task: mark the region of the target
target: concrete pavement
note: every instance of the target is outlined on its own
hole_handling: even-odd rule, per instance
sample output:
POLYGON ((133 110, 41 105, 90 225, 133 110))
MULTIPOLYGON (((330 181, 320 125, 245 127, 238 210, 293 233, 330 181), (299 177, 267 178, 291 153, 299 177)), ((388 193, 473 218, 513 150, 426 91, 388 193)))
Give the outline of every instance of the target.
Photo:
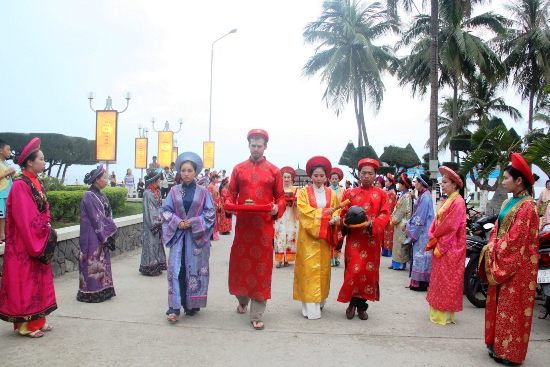
MULTIPOLYGON (((12 324, 0 323, 0 366, 172 366, 310 366, 314 367, 335 366, 493 366, 497 364, 488 357, 483 340, 484 310, 475 308, 464 296, 464 311, 456 314, 457 325, 440 326, 429 322, 429 310, 424 293, 412 292, 405 288, 408 284, 407 272, 389 270, 390 258, 381 258, 381 302, 370 303, 368 321, 345 319, 345 305, 335 301, 343 278, 343 265, 333 269, 330 294, 320 320, 307 320, 301 314, 301 304, 292 299, 293 267, 273 269, 272 297, 263 318, 267 328, 262 331, 253 331, 248 315, 236 314, 237 300, 228 294, 227 283, 230 236, 220 236, 222 240, 213 242, 210 261, 211 271, 208 306, 194 317, 182 316, 177 324, 166 322, 167 286, 165 275, 158 277, 143 277, 138 271, 141 253, 139 249, 113 258, 112 267, 117 297, 100 304, 77 303, 78 271, 54 279, 59 309, 48 317, 48 323, 54 325, 53 331, 38 339, 24 338, 12 332, 12 324)), ((550 319, 538 320, 540 306, 536 306, 530 344, 525 366, 547 366, 550 359, 550 319)))

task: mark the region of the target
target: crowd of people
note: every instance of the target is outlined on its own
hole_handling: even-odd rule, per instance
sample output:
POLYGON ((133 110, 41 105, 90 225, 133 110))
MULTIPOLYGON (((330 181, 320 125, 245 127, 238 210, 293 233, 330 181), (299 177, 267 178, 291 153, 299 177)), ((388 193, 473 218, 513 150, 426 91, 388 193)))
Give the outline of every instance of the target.
MULTIPOLYGON (((192 316, 207 305, 210 265, 211 241, 231 232, 234 236, 229 261, 228 288, 237 301, 237 313, 248 313, 253 329, 264 330, 263 316, 270 298, 273 268, 287 267, 294 262, 293 298, 300 302, 303 316, 311 320, 320 318, 330 291, 331 267, 339 266, 343 248, 344 278, 336 299, 347 306, 344 313, 348 319, 368 320, 368 302, 380 300, 380 262, 382 256, 391 257, 391 270, 404 271, 409 263, 410 291, 427 292, 427 316, 431 322, 443 325, 456 323, 455 313, 462 311, 466 236, 466 208, 464 200, 464 178, 448 167, 440 166, 442 193, 446 198, 435 211, 430 190, 433 181, 425 173, 412 178, 404 173, 377 175, 381 163, 367 157, 358 162, 358 187, 340 186, 345 174, 325 157, 316 155, 308 160, 305 170, 312 183, 299 189, 294 184, 296 171, 288 165, 279 169, 264 157, 270 137, 265 130, 253 129, 247 135, 250 157, 234 167, 229 178, 214 171, 199 175, 204 168, 200 156, 192 152, 183 152, 170 167, 150 166, 143 187, 143 244, 139 273, 156 277, 166 270, 168 283, 167 321, 178 323, 182 307, 185 315, 192 316)), ((4 268, 0 289, 0 319, 11 322, 20 334, 35 338, 52 329, 45 319, 57 306, 50 264, 56 244, 56 232, 51 226, 46 191, 38 176, 46 168, 39 138, 34 138, 15 160, 23 170, 22 175, 12 182, 13 169, 5 164, 9 143, 0 140, 0 240, 5 240, 4 268), (18 205, 18 220, 14 219, 11 208, 18 205), (7 187, 10 194, 2 198, 7 187)), ((531 327, 538 260, 538 242, 539 216, 533 194, 534 175, 521 155, 514 153, 504 172, 503 188, 513 196, 505 202, 479 264, 480 275, 489 285, 485 318, 485 341, 491 358, 506 363, 525 360, 531 327)), ((78 301, 91 303, 102 302, 115 296, 109 253, 116 247, 117 231, 109 201, 100 190, 117 181, 100 165, 85 176, 84 183, 90 186, 81 203, 78 301)), ((133 186, 130 168, 123 182, 133 186)), ((539 206, 548 204, 550 197, 541 195, 539 206)))

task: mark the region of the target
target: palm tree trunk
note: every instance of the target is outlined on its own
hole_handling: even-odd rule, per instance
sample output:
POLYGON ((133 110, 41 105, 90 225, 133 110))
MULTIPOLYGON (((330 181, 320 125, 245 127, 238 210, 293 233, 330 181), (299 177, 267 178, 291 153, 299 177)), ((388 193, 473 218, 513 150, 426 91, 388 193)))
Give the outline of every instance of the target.
POLYGON ((531 85, 529 99, 529 106, 528 127, 528 131, 531 132, 533 128, 534 103, 534 100, 536 92, 536 84, 538 81, 538 76, 537 69, 536 60, 534 56, 531 56, 531 62, 532 72, 533 72, 531 85))
POLYGON ((362 106, 362 101, 356 93, 353 100, 354 104, 354 109, 358 131, 358 146, 363 146, 363 134, 361 120, 363 121, 363 126, 364 124, 364 119, 365 118, 361 119, 360 109, 359 105, 361 104, 362 106))
POLYGON ((430 105, 430 130, 429 134, 430 140, 430 147, 429 156, 430 160, 437 160, 438 150, 437 128, 438 90, 438 64, 437 45, 438 23, 438 0, 431 0, 431 26, 430 33, 431 37, 430 54, 430 82, 431 86, 430 105))
POLYGON ((367 134, 365 121, 364 114, 364 105, 363 100, 360 96, 359 103, 359 115, 358 117, 362 132, 364 145, 369 147, 369 142, 367 134))
MULTIPOLYGON (((453 80, 453 106, 452 119, 451 134, 451 138, 457 135, 458 125, 458 82, 456 77, 454 77, 453 80)), ((456 156, 456 161, 458 164, 458 152, 455 152, 451 150, 451 161, 455 161, 454 160, 456 156)))

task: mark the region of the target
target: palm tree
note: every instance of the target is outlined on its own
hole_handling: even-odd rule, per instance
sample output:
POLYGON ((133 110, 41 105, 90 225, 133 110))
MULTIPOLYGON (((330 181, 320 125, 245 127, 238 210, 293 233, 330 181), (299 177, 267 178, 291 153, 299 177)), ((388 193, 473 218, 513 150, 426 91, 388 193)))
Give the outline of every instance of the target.
MULTIPOLYGON (((479 37, 472 34, 471 30, 483 27, 489 29, 497 34, 503 34, 508 20, 501 16, 490 12, 470 18, 471 5, 466 2, 451 0, 442 0, 441 7, 438 32, 437 36, 438 46, 438 67, 440 74, 438 81, 439 86, 448 85, 452 87, 453 91, 452 135, 457 134, 458 108, 458 90, 463 84, 463 79, 479 72, 492 80, 505 73, 505 68, 493 50, 479 37)), ((427 91, 428 86, 433 87, 430 78, 432 70, 430 53, 432 49, 430 36, 432 31, 431 16, 427 15, 419 15, 414 18, 412 26, 406 31, 396 47, 412 46, 411 54, 405 58, 399 73, 400 85, 411 84, 413 96, 417 93, 423 96, 427 91)))
MULTIPOLYGON (((438 117, 438 129, 437 138, 439 143, 438 146, 438 152, 444 152, 449 146, 451 138, 457 134, 466 134, 471 135, 472 133, 468 128, 476 122, 470 118, 470 115, 465 113, 465 106, 467 105, 467 101, 460 96, 459 97, 457 102, 458 110, 457 127, 456 134, 453 135, 452 128, 453 123, 452 119, 454 102, 452 97, 446 96, 439 105, 439 109, 441 113, 438 117)), ((424 146, 429 147, 430 141, 429 139, 424 146)))
POLYGON ((321 70, 321 80, 327 84, 323 98, 329 106, 333 108, 337 115, 341 112, 345 105, 352 99, 358 128, 358 146, 369 145, 364 116, 364 104, 368 99, 374 113, 378 112, 382 102, 385 88, 380 75, 384 72, 395 73, 399 60, 394 55, 391 46, 376 46, 371 42, 389 33, 399 31, 396 21, 388 16, 387 12, 378 2, 364 7, 356 0, 335 0, 324 2, 322 14, 317 21, 308 24, 305 28, 303 35, 307 43, 320 43, 315 52, 302 69, 303 75, 312 76, 321 70))
POLYGON ((486 212, 492 214, 499 211, 502 203, 506 198, 502 185, 498 184, 502 181, 504 170, 510 160, 511 153, 516 152, 520 152, 522 148, 522 138, 517 134, 513 128, 509 129, 501 121, 495 126, 482 126, 472 135, 471 144, 473 150, 463 161, 459 172, 464 175, 469 174, 473 183, 484 191, 496 191, 486 212), (488 181, 489 174, 497 168, 495 167, 500 167, 499 177, 493 185, 489 186, 488 181), (475 177, 474 171, 477 171, 477 180, 475 177), (484 184, 480 184, 481 180, 484 180, 484 184))
POLYGON ((475 118, 478 126, 486 125, 495 117, 494 113, 506 114, 516 122, 522 118, 520 111, 513 107, 506 104, 505 100, 502 96, 496 97, 498 87, 498 83, 490 83, 486 77, 477 73, 467 81, 464 86, 464 93, 467 101, 463 113, 471 118, 475 118))
POLYGON ((550 64, 549 60, 550 50, 550 31, 548 26, 549 16, 549 4, 547 0, 518 0, 506 5, 507 12, 512 13, 514 28, 509 30, 507 35, 503 37, 498 37, 494 40, 500 44, 500 51, 505 57, 504 62, 512 74, 512 83, 524 100, 529 100, 528 130, 532 130, 535 110, 535 98, 541 97, 545 85, 549 82, 550 64))

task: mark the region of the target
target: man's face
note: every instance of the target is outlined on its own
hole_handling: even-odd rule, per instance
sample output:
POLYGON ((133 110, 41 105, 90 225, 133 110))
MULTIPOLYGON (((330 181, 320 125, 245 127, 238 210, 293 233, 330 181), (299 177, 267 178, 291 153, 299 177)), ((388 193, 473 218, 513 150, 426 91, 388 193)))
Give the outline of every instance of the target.
POLYGON ((251 138, 249 144, 249 146, 251 157, 254 161, 259 161, 263 156, 264 152, 267 147, 267 145, 264 140, 263 138, 251 138))
POLYGON ((152 159, 154 164, 155 163, 157 162, 157 157, 153 157, 152 159))
POLYGON ((371 166, 363 166, 360 172, 360 177, 361 183, 363 187, 368 187, 372 186, 376 177, 376 173, 373 167, 371 166))

